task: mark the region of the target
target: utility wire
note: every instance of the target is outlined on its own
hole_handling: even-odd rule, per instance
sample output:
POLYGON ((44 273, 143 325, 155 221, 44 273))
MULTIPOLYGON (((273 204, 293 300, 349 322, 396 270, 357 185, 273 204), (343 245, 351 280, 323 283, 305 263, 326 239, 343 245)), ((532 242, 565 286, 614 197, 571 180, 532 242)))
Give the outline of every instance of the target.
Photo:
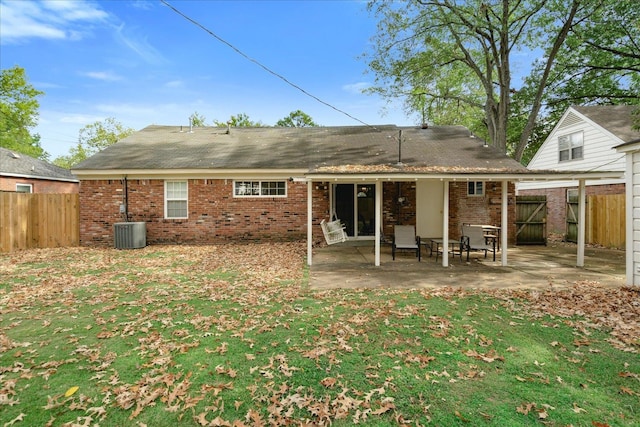
POLYGON ((309 97, 326 106, 364 125, 375 129, 376 127, 369 124, 332 105, 327 102, 308 92, 301 87, 293 83, 285 77, 264 65, 257 60, 252 58, 233 45, 216 34, 197 21, 182 12, 173 6, 166 0, 159 0, 165 5, 171 9, 171 10, 185 19, 203 30, 219 41, 232 49, 241 56, 257 65, 274 76, 282 80, 289 85, 293 87, 309 97))

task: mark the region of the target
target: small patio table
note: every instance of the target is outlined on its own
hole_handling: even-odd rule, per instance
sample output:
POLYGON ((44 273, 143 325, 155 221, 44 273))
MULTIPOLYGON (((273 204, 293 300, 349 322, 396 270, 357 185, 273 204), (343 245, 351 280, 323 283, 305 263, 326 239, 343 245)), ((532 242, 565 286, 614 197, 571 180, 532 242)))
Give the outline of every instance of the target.
MULTIPOLYGON (((428 242, 423 240, 425 247, 429 245, 428 247, 430 251, 430 257, 433 254, 435 245, 436 259, 436 263, 438 260, 439 254, 442 253, 443 248, 441 248, 443 244, 443 238, 430 238, 428 242)), ((449 240, 449 247, 450 245, 449 254, 450 252, 455 259, 457 254, 462 262, 462 242, 455 240, 449 240)))
POLYGON ((485 233, 485 238, 493 241, 496 246, 496 250, 500 251, 500 239, 501 227, 490 225, 483 224, 479 225, 485 233))

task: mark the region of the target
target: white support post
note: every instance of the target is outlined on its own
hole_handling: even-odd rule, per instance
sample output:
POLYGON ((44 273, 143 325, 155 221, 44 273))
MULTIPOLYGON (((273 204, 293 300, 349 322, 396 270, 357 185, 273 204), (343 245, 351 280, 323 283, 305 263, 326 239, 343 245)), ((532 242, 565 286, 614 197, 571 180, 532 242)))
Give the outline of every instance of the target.
POLYGON ((448 257, 449 237, 448 233, 449 223, 449 181, 445 180, 443 183, 444 192, 443 201, 443 234, 442 253, 443 251, 442 260, 442 267, 448 267, 448 257))
POLYGON ((502 194, 501 217, 501 230, 500 234, 501 260, 502 266, 507 266, 507 253, 508 231, 508 181, 504 180, 506 181, 502 181, 502 194))
POLYGON ((380 266, 381 225, 382 223, 381 217, 382 213, 382 184, 378 181, 376 181, 375 186, 375 266, 380 266))
POLYGON ((577 248, 577 261, 576 265, 579 267, 584 267, 585 236, 586 234, 586 201, 585 180, 580 178, 579 183, 579 188, 578 225, 577 248))
POLYGON ((634 197, 634 182, 633 159, 636 154, 634 152, 626 154, 625 188, 626 199, 625 210, 625 219, 626 223, 625 240, 626 276, 626 284, 630 286, 634 285, 634 230, 634 208, 636 204, 634 197))
POLYGON ((312 254, 313 232, 312 226, 313 224, 313 212, 312 207, 313 187, 313 183, 310 179, 307 183, 307 265, 310 266, 312 265, 312 254))

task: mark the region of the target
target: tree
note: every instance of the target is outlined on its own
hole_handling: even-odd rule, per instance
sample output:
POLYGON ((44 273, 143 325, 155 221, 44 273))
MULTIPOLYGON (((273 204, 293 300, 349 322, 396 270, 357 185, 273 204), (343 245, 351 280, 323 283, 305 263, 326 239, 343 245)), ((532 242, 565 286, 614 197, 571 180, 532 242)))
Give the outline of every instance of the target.
POLYGON ((205 126, 205 120, 206 120, 204 116, 200 114, 196 111, 189 117, 190 123, 191 126, 196 127, 200 127, 205 126))
POLYGON ((220 127, 226 127, 230 125, 232 127, 258 127, 265 126, 260 122, 254 122, 250 120, 248 115, 244 113, 238 113, 236 116, 232 115, 228 122, 220 122, 214 119, 214 125, 220 127))
POLYGON ((97 121, 82 128, 79 132, 78 144, 70 149, 69 155, 56 158, 53 163, 61 167, 68 168, 72 167, 96 153, 116 143, 120 140, 132 134, 134 129, 125 127, 113 118, 108 118, 103 121, 97 121))
POLYGON ((28 82, 25 70, 17 65, 11 68, 0 71, 0 146, 36 158, 47 160, 48 155, 41 147, 39 134, 31 134, 31 129, 37 125, 39 104, 37 98, 45 93, 36 89, 28 82))
POLYGON ((480 117, 486 138, 496 147, 506 152, 510 142, 510 154, 520 160, 536 129, 540 129, 539 116, 549 93, 559 93, 560 81, 572 82, 569 65, 578 64, 593 72, 581 74, 585 79, 599 77, 606 71, 621 92, 628 96, 634 89, 627 82, 638 78, 624 74, 637 72, 640 27, 634 24, 639 13, 635 0, 524 0, 520 1, 498 0, 416 0, 400 3, 373 0, 368 8, 380 17, 372 53, 366 57, 377 84, 370 90, 388 98, 405 97, 406 106, 411 111, 426 114, 430 120, 449 121, 461 110, 469 127, 477 129, 480 117), (515 99, 518 93, 512 82, 512 64, 517 54, 519 58, 540 48, 542 52, 533 72, 528 78, 526 92, 528 96, 515 99), (606 68, 606 60, 615 60, 615 69, 606 68), (614 41, 623 47, 613 50, 614 41), (595 52, 608 52, 601 56, 595 52))
POLYGON ((312 118, 301 110, 297 110, 292 112, 286 117, 282 119, 277 121, 276 126, 281 127, 315 127, 320 126, 314 122, 312 118))

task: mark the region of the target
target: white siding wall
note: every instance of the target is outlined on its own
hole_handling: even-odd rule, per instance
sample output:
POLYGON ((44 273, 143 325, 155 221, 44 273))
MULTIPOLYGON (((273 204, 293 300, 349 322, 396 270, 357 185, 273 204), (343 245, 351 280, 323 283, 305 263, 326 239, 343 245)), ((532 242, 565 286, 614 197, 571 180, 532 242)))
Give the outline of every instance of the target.
MULTIPOLYGON (((613 147, 623 142, 592 122, 582 120, 576 115, 570 112, 551 133, 527 167, 533 170, 560 170, 583 171, 625 171, 625 157, 623 153, 618 153, 613 147), (559 162, 558 141, 559 136, 573 133, 579 131, 583 131, 583 159, 559 162)), ((542 182, 519 183, 517 189, 550 188, 572 186, 566 182, 547 181, 549 182, 542 182)), ((608 180, 606 181, 586 181, 587 185, 621 183, 625 180, 608 180)))
MULTIPOLYGON (((633 249, 632 265, 631 270, 634 285, 640 285, 640 152, 636 151, 627 155, 632 156, 632 167, 633 173, 631 177, 633 189, 632 195, 633 199, 632 204, 633 208, 632 213, 633 235, 632 239, 633 243, 632 247, 633 249)), ((626 274, 629 274, 628 269, 626 274)))

